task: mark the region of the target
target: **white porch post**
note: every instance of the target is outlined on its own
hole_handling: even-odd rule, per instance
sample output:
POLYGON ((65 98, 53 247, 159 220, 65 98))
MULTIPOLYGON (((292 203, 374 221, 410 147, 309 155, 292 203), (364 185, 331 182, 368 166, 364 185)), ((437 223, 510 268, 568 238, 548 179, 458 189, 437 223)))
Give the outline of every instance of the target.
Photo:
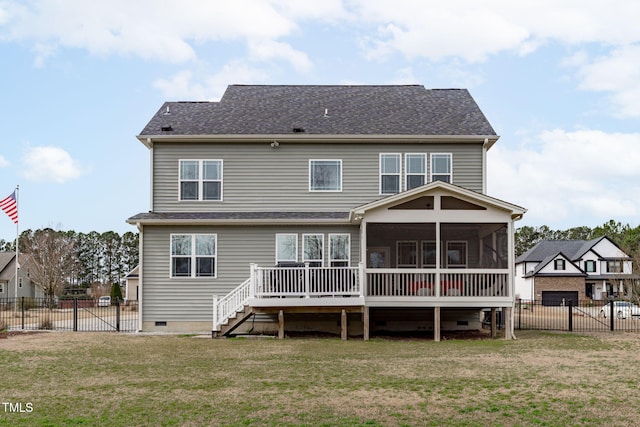
POLYGON ((366 294, 365 288, 366 286, 366 280, 365 265, 363 262, 359 262, 358 267, 358 272, 359 278, 358 276, 359 288, 359 296, 363 298, 366 294))
POLYGON ((304 290, 305 298, 310 298, 310 267, 309 262, 305 262, 304 273, 304 290))
POLYGON ((250 277, 249 298, 255 298, 256 294, 257 287, 256 280, 256 276, 257 264, 251 262, 250 267, 250 277))
POLYGON ((213 320, 212 331, 218 331, 218 296, 214 294, 213 299, 213 320))
MULTIPOLYGON (((435 296, 440 298, 440 273, 442 266, 441 241, 441 232, 440 227, 441 225, 439 221, 436 221, 436 262, 435 285, 435 296)), ((437 197, 436 200, 440 200, 437 197)), ((435 328, 434 331, 435 334, 435 328)))

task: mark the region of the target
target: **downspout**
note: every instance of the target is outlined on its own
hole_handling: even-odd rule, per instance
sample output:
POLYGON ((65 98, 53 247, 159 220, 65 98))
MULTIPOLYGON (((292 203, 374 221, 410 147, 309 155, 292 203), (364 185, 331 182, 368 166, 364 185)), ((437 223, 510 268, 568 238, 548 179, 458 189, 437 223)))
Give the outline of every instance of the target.
POLYGON ((511 332, 511 338, 516 340, 515 331, 515 286, 514 284, 515 274, 515 223, 516 219, 512 217, 509 223, 509 241, 508 245, 510 249, 508 253, 509 271, 509 289, 512 300, 511 311, 511 315, 509 321, 509 325, 504 326, 509 328, 511 332))
POLYGON ((139 288, 138 297, 138 332, 142 332, 143 318, 143 302, 144 288, 143 284, 144 280, 143 269, 143 258, 144 260, 143 251, 143 227, 140 223, 136 224, 139 234, 139 255, 138 272, 139 276, 138 283, 139 288))
POLYGON ((152 138, 147 138, 147 145, 150 151, 150 199, 149 197, 150 203, 150 212, 154 212, 154 197, 153 199, 154 191, 154 179, 153 181, 154 173, 154 164, 153 160, 154 154, 154 150, 152 140, 152 138))
POLYGON ((487 150, 488 142, 489 142, 488 138, 485 138, 484 141, 482 151, 482 192, 483 194, 487 194, 487 175, 486 170, 487 172, 486 162, 487 154, 488 148, 487 150))

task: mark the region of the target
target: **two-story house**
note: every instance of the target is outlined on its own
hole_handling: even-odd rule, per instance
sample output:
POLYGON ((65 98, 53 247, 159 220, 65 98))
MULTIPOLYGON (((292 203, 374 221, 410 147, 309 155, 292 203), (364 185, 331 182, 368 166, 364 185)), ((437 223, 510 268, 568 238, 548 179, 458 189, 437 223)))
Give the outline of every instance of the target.
POLYGON ((587 300, 605 300, 612 297, 628 297, 633 289, 633 283, 639 279, 633 272, 632 259, 610 239, 606 236, 591 240, 548 240, 542 241, 516 259, 516 297, 526 300, 540 300, 543 305, 577 305, 578 301, 587 300))
POLYGON ((140 230, 140 330, 229 332, 246 318, 253 331, 270 325, 282 336, 285 331, 325 330, 363 336, 383 330, 431 330, 438 341, 442 329, 479 328, 482 310, 503 310, 508 325, 514 300, 514 222, 522 217, 526 209, 486 195, 486 155, 499 138, 466 89, 427 90, 421 85, 381 86, 268 86, 231 85, 219 102, 166 102, 151 119, 137 138, 149 149, 151 170, 151 209, 127 219, 140 230))

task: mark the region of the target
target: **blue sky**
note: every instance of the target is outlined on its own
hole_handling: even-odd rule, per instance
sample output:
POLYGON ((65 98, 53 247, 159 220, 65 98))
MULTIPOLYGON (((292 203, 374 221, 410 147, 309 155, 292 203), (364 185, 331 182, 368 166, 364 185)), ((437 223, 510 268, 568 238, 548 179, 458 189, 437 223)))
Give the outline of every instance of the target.
MULTIPOLYGON (((422 84, 429 88, 468 88, 501 138, 489 152, 488 194, 529 209, 521 225, 547 225, 556 229, 600 225, 612 218, 637 227, 640 217, 640 28, 640 3, 627 1, 549 0, 524 1, 326 0, 220 1, 98 0, 0 0, 0 118, 0 199, 20 185, 20 231, 50 226, 79 232, 134 231, 124 220, 149 208, 149 153, 135 137, 165 100, 218 100, 227 84, 422 84)), ((0 239, 14 239, 16 226, 4 215, 0 217, 0 239)))

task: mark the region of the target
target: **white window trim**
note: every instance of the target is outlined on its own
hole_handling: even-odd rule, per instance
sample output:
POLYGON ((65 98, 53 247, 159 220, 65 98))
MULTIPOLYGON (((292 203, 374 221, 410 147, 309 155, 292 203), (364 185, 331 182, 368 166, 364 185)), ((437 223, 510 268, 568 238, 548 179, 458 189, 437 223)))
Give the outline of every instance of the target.
POLYGON ((347 267, 351 266, 351 235, 348 233, 328 233, 329 245, 329 250, 328 255, 329 266, 331 267, 333 262, 347 262, 347 267), (332 237, 339 237, 341 236, 346 236, 347 238, 346 259, 334 259, 331 257, 332 251, 333 242, 332 237))
POLYGON ((427 153, 405 153, 404 158, 404 169, 405 173, 404 186, 405 190, 408 190, 409 176, 418 176, 423 175, 423 185, 428 183, 428 167, 427 163, 428 155, 427 153), (409 173, 409 164, 408 157, 411 156, 423 156, 423 174, 415 173, 409 173))
POLYGON ((453 157, 452 153, 431 153, 429 163, 429 182, 434 182, 433 175, 449 175, 449 183, 453 183, 453 157), (449 158, 450 170, 448 174, 440 173, 434 173, 434 156, 448 156, 449 158))
POLYGON ((309 159, 308 176, 308 184, 309 192, 342 192, 343 184, 343 174, 342 159, 309 159), (312 187, 312 176, 311 169, 312 162, 337 162, 339 167, 339 189, 324 190, 314 189, 312 187))
POLYGON ((218 269, 217 265, 218 257, 218 247, 217 234, 213 233, 171 233, 169 241, 169 278, 173 280, 194 279, 200 280, 215 279, 217 278, 218 269), (172 254, 173 236, 191 236, 191 254, 189 255, 191 258, 191 271, 189 276, 173 276, 172 273, 173 259, 174 255, 172 254), (195 250, 196 248, 196 236, 202 236, 202 235, 214 237, 215 253, 213 256, 214 260, 214 276, 196 276, 196 261, 197 255, 195 250))
MULTIPOLYGON (((179 159, 178 164, 178 202, 213 202, 215 203, 224 201, 224 163, 223 159, 179 159), (181 184, 183 180, 181 177, 181 166, 182 162, 198 162, 198 198, 195 200, 185 200, 181 199, 181 184), (203 200, 204 188, 203 182, 220 182, 220 199, 203 200), (204 162, 220 162, 220 179, 218 180, 204 179, 204 162)), ((188 182, 193 180, 184 180, 188 182)))
POLYGON ((302 235, 302 261, 305 263, 313 263, 320 262, 320 267, 324 267, 324 260, 325 256, 324 245, 324 233, 306 233, 302 235), (306 237, 314 236, 319 237, 320 243, 321 259, 306 259, 306 237))
POLYGON ((298 233, 276 233, 275 238, 275 262, 276 266, 279 262, 298 262, 298 233), (295 259, 278 259, 278 236, 294 236, 295 252, 295 259))
POLYGON ((382 159, 383 156, 398 156, 398 169, 399 169, 397 173, 384 173, 384 175, 398 175, 398 193, 401 192, 403 187, 402 182, 402 169, 403 158, 402 153, 379 153, 379 195, 385 195, 398 194, 396 193, 384 193, 382 180, 383 174, 382 168, 383 164, 382 159))
POLYGON ((0 282, 0 294, 4 294, 5 290, 4 292, 4 283, 0 282))

